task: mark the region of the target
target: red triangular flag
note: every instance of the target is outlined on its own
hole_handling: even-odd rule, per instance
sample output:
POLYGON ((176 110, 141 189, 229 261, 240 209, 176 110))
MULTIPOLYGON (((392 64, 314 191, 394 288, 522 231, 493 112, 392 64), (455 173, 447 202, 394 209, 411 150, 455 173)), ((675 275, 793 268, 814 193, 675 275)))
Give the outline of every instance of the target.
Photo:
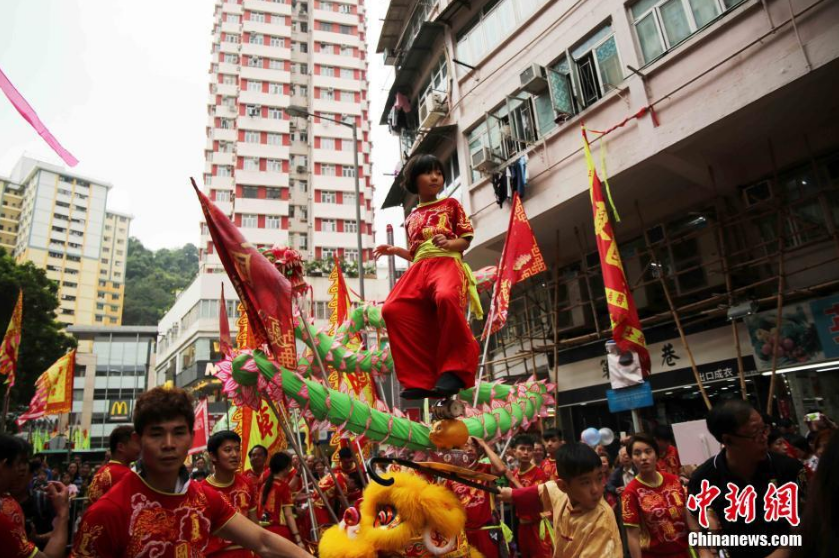
POLYGON ((297 364, 292 314, 292 302, 291 283, 254 246, 247 242, 238 229, 220 209, 199 190, 192 178, 192 184, 199 198, 209 231, 220 259, 238 294, 239 298, 247 313, 249 326, 259 347, 265 346, 280 365, 293 369, 297 364))
POLYGON ((232 355, 232 345, 229 326, 229 321, 224 293, 224 285, 222 282, 221 289, 221 294, 219 312, 219 348, 221 353, 226 356, 232 355))

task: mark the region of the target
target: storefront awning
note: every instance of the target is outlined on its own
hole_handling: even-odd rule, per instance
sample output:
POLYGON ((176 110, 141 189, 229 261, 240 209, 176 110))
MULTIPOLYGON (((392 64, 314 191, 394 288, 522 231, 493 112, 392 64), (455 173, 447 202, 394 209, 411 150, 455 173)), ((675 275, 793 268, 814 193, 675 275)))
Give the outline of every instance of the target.
MULTIPOLYGON (((435 153, 440 145, 444 142, 450 140, 454 140, 454 136, 457 125, 447 125, 433 128, 425 133, 415 149, 412 151, 411 155, 430 153, 435 153)), ((402 206, 405 197, 405 193, 402 187, 403 174, 401 168, 399 172, 395 177, 382 206, 382 209, 402 206)))
POLYGON ((397 45, 405 22, 411 14, 416 0, 390 0, 387 12, 383 21, 382 29, 376 51, 378 53, 382 53, 387 49, 393 50, 397 45))

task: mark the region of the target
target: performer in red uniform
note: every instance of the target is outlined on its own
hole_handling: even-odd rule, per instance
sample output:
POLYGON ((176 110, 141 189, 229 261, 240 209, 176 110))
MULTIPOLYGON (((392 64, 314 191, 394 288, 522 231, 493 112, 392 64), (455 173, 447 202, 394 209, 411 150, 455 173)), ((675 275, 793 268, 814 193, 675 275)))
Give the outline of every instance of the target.
POLYGON ((461 205, 452 198, 436 199, 446 183, 442 163, 431 154, 414 156, 404 167, 404 186, 408 192, 418 195, 419 203, 405 221, 410 249, 381 244, 374 251, 376 258, 386 255, 397 255, 413 263, 398 281, 383 306, 383 315, 386 322, 397 376, 403 388, 402 397, 409 399, 447 396, 474 385, 477 368, 479 347, 464 317, 467 301, 478 319, 482 314, 470 270, 463 264, 461 255, 468 247, 475 232, 461 205))
POLYGON ((288 474, 290 472, 291 458, 286 452, 280 452, 271 457, 269 475, 264 484, 260 498, 259 515, 265 528, 289 540, 294 540, 299 546, 303 547, 302 539, 294 515, 294 507, 288 474))
MULTIPOLYGON (((499 522, 499 518, 495 515, 495 503, 494 494, 453 481, 446 481, 445 485, 460 499, 466 513, 466 533, 469 544, 480 552, 485 558, 500 558, 499 546, 506 544, 499 522)), ((472 437, 463 449, 472 460, 469 469, 477 472, 503 475, 507 474, 507 468, 497 455, 483 440, 472 437), (490 464, 477 462, 482 453, 489 457, 490 464)))
POLYGON ((7 493, 14 483, 25 475, 29 466, 28 456, 29 450, 28 444, 22 440, 6 434, 0 434, 0 555, 10 558, 63 558, 66 546, 69 506, 68 488, 59 482, 50 482, 46 489, 47 495, 51 501, 56 514, 53 524, 52 534, 43 551, 39 552, 34 543, 28 539, 25 526, 24 514, 19 504, 7 493))
POLYGON ((268 474, 268 470, 266 467, 268 460, 268 450, 263 446, 258 444, 251 447, 248 454, 251 468, 244 471, 245 476, 253 483, 257 490, 260 490, 263 483, 268 474))
MULTIPOLYGON (((251 481, 242 474, 237 473, 241 458, 241 437, 234 432, 226 430, 214 433, 208 440, 207 450, 214 467, 214 472, 201 483, 206 490, 215 491, 229 504, 240 513, 257 524, 257 512, 258 498, 255 487, 251 481)), ((209 557, 242 558, 253 558, 253 553, 218 537, 212 536, 205 554, 209 557)))
POLYGON ((140 452, 139 444, 132 436, 134 429, 130 424, 115 428, 110 434, 109 441, 111 456, 111 460, 97 471, 89 486, 87 494, 91 504, 95 502, 114 486, 125 476, 131 473, 129 465, 138 459, 140 452))
POLYGON ((137 472, 128 475, 86 511, 74 539, 73 556, 80 558, 95 557, 113 557, 200 558, 204 556, 212 533, 250 550, 261 556, 306 558, 310 555, 288 541, 259 527, 234 510, 216 491, 206 489, 188 479, 188 472, 183 465, 192 444, 194 416, 191 398, 183 389, 166 386, 146 391, 136 401, 134 415, 135 434, 141 447, 141 458, 137 465, 137 472))
MULTIPOLYGON (((518 514, 519 524, 517 532, 517 540, 520 555, 527 558, 550 558, 553 554, 552 544, 547 529, 541 529, 542 517, 540 513, 528 513, 520 510, 518 514), (544 537, 540 537, 540 530, 546 533, 544 537)), ((545 483, 548 479, 543 470, 532 463, 532 456, 534 441, 530 435, 523 434, 517 437, 513 442, 516 456, 520 466, 514 473, 514 477, 518 482, 519 487, 525 488, 545 483)))
POLYGON ((548 480, 558 481, 556 458, 556 453, 564 443, 563 436, 557 429, 548 429, 543 432, 542 438, 545 448, 546 456, 540 465, 548 480))

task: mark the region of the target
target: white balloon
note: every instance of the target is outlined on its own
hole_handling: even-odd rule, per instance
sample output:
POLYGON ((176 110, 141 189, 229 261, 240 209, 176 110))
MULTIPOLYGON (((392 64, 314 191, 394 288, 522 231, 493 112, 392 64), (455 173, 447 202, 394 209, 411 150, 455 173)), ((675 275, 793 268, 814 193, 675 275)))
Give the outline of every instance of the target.
POLYGON ((596 447, 601 441, 601 433, 596 428, 590 427, 584 430, 581 435, 581 441, 590 446, 591 447, 596 447))
POLYGON ((604 427, 598 430, 601 438, 600 443, 605 446, 609 446, 614 442, 615 438, 615 434, 609 427, 604 427))

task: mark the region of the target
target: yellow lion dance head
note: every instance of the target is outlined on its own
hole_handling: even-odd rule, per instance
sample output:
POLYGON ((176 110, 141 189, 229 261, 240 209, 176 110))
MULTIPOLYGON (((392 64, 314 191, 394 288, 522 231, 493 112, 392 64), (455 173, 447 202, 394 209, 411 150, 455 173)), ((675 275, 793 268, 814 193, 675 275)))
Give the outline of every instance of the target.
POLYGON ((464 531, 466 517, 462 506, 456 496, 444 486, 432 484, 414 473, 394 472, 383 476, 395 480, 393 485, 385 486, 371 482, 364 491, 359 511, 359 520, 356 525, 349 525, 346 520, 326 531, 319 544, 319 554, 321 558, 365 558, 390 557, 429 558, 433 557, 450 558, 483 558, 479 552, 469 547, 464 531))

